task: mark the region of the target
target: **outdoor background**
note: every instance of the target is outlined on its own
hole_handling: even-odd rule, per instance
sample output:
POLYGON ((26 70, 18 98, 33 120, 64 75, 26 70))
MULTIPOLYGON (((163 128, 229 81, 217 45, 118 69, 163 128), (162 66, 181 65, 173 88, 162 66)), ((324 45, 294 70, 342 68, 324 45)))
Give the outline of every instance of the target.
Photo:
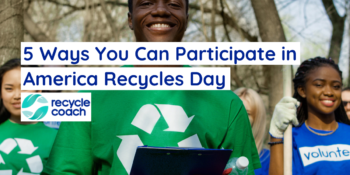
MULTIPOLYGON (((189 11, 189 26, 184 37, 183 42, 269 42, 273 41, 280 42, 301 42, 301 56, 302 60, 318 56, 330 57, 338 63, 343 73, 344 86, 349 85, 350 33, 349 29, 350 25, 350 0, 212 0, 190 0, 189 11)), ((20 57, 20 42, 24 41, 49 42, 53 41, 60 42, 130 42, 135 41, 133 33, 129 28, 127 22, 127 0, 0 0, 0 63, 3 64, 7 60, 20 57)), ((262 96, 270 116, 276 103, 282 98, 282 66, 231 66, 232 90, 242 86, 254 89, 262 96)))

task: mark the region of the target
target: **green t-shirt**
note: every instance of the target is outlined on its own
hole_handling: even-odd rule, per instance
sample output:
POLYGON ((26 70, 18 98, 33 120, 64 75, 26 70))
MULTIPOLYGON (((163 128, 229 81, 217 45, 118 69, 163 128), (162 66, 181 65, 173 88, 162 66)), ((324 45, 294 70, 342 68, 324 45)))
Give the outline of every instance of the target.
POLYGON ((231 157, 246 156, 249 160, 249 174, 254 174, 254 169, 260 168, 259 156, 255 144, 247 114, 241 101, 232 91, 91 91, 92 122, 62 122, 47 165, 44 172, 48 174, 81 174, 88 175, 98 171, 101 175, 113 174, 124 175, 130 172, 136 148, 143 145, 166 147, 178 146, 185 147, 224 148, 233 150, 231 157))
POLYGON ((28 173, 37 174, 42 172, 44 166, 47 161, 51 149, 57 133, 57 130, 50 128, 46 126, 41 122, 35 124, 31 124, 25 125, 14 123, 8 120, 1 124, 0 125, 0 174, 5 175, 15 175, 23 173, 23 174, 28 173))

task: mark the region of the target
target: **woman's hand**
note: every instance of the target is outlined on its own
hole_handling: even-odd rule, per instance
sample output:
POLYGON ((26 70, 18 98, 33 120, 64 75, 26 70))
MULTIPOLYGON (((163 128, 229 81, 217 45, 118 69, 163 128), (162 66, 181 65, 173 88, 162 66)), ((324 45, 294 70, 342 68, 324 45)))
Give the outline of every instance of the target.
POLYGON ((270 125, 270 130, 269 132, 272 137, 277 138, 283 138, 283 135, 290 122, 295 126, 299 124, 296 115, 297 117, 297 107, 301 104, 297 100, 291 97, 283 97, 275 107, 274 111, 270 125))

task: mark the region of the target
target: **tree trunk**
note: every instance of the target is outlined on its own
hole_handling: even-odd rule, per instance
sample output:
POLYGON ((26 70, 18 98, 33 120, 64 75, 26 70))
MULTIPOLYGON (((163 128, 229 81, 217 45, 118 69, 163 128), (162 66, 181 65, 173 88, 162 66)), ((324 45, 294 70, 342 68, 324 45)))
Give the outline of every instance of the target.
MULTIPOLYGON (((260 36, 263 42, 285 42, 286 40, 284 32, 282 26, 274 0, 251 0, 255 15, 258 24, 259 32, 260 36)), ((277 65, 278 66, 263 66, 264 75, 267 77, 265 87, 269 87, 269 108, 268 110, 271 115, 273 113, 274 107, 283 96, 283 77, 282 72, 283 66, 277 65)))
POLYGON ((39 42, 47 42, 54 41, 54 39, 52 39, 43 32, 36 24, 31 18, 32 17, 28 14, 29 13, 25 11, 23 12, 24 26, 26 30, 33 39, 34 41, 39 42))
POLYGON ((24 37, 23 16, 22 4, 22 0, 1 0, 0 3, 0 63, 1 65, 6 61, 13 58, 20 58, 20 53, 21 49, 20 47, 24 37))
POLYGON ((345 15, 342 17, 339 15, 336 9, 332 0, 322 0, 323 4, 324 7, 329 18, 331 22, 333 27, 332 32, 329 51, 328 53, 328 57, 332 58, 335 62, 336 63, 338 64, 340 55, 342 42, 343 38, 344 30, 346 15, 345 15))

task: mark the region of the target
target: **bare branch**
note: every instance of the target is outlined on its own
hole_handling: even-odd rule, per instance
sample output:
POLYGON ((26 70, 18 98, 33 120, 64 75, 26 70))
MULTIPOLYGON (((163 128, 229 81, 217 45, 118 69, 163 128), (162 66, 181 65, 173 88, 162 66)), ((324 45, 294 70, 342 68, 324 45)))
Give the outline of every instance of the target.
POLYGON ((205 36, 206 41, 209 41, 209 39, 207 35, 205 24, 204 17, 204 9, 203 5, 202 0, 199 0, 200 4, 201 15, 201 19, 203 31, 204 36, 205 36))
POLYGON ((216 26, 215 23, 216 14, 217 6, 217 0, 212 0, 212 4, 211 17, 211 40, 212 42, 216 42, 215 26, 216 26))
POLYGON ((105 15, 106 18, 111 29, 112 34, 115 39, 115 41, 119 41, 119 37, 116 32, 117 32, 116 26, 114 25, 115 23, 112 18, 110 14, 110 13, 107 8, 104 0, 100 0, 102 10, 105 15))
POLYGON ((225 11, 224 3, 223 5, 223 0, 220 0, 221 10, 221 16, 223 20, 223 24, 225 32, 226 38, 227 38, 230 43, 231 41, 231 37, 230 39, 229 33, 227 28, 227 24, 226 19, 224 13, 225 15, 224 9, 225 11))
POLYGON ((343 21, 346 17, 346 15, 345 15, 342 17, 339 15, 332 0, 322 0, 322 2, 327 12, 327 14, 333 25, 335 24, 333 23, 337 23, 341 21, 343 22, 343 21))
POLYGON ((235 82, 238 88, 239 87, 244 87, 244 85, 240 79, 239 78, 237 74, 237 67, 233 65, 231 67, 230 65, 231 71, 231 77, 235 82))

